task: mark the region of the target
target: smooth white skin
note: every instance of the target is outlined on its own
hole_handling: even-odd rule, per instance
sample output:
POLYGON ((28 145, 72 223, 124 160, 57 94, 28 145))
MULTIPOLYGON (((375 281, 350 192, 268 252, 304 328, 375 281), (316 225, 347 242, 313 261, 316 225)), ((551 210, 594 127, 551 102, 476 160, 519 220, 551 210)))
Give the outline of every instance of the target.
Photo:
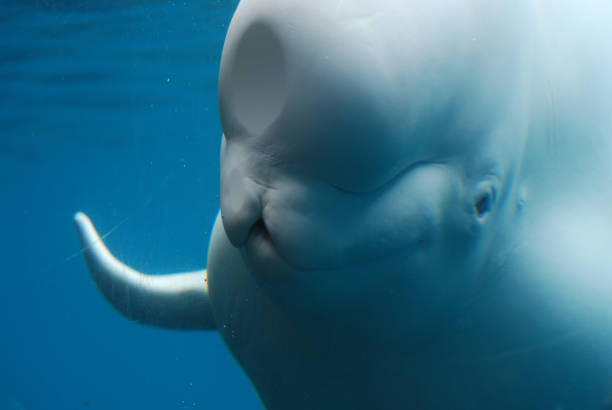
POLYGON ((429 338, 452 311, 454 303, 472 293, 491 242, 489 213, 499 214, 491 221, 502 220, 512 207, 513 183, 526 134, 529 87, 525 83, 528 64, 518 57, 520 38, 528 38, 506 15, 515 5, 465 7, 464 3, 342 2, 331 8, 327 2, 267 1, 242 1, 228 31, 220 72, 220 110, 224 133, 221 156, 221 208, 225 231, 260 282, 286 308, 312 312, 344 322, 355 321, 372 342, 393 339, 397 344, 429 338), (484 195, 490 195, 491 210, 477 216, 474 204, 484 195), (479 11, 489 17, 480 25, 479 11))
MULTIPOLYGON (((463 9, 459 27, 449 23, 456 12, 443 3, 411 8, 402 3, 350 2, 331 7, 325 2, 242 2, 233 20, 224 49, 220 77, 220 109, 225 134, 221 154, 221 205, 224 229, 230 241, 239 248, 246 264, 239 279, 231 280, 233 291, 256 304, 265 313, 253 316, 251 306, 214 310, 219 323, 224 323, 222 334, 269 408, 370 408, 408 405, 423 386, 406 390, 426 363, 436 368, 422 348, 451 324, 458 304, 472 296, 490 240, 489 214, 481 219, 474 213, 474 201, 484 191, 495 191, 494 211, 504 216, 510 202, 517 158, 521 152, 525 118, 523 70, 513 57, 496 52, 501 40, 492 27, 471 31, 463 9), (498 85, 510 91, 504 100, 497 99, 500 90, 480 81, 494 72, 505 80, 498 85), (485 63, 493 53, 499 56, 504 71, 485 63), (444 37, 438 34, 440 26, 456 30, 444 37), (417 364, 414 351, 428 359, 417 364)), ((219 285, 221 251, 216 227, 209 258, 212 301, 226 299, 231 285, 219 285)))
MULTIPOLYGON (((607 43, 612 4, 598 0, 577 4, 567 1, 523 4, 507 1, 352 1, 242 0, 229 29, 220 71, 220 106, 224 132, 221 156, 221 216, 214 225, 208 260, 210 302, 202 310, 202 318, 212 314, 227 345, 252 380, 267 408, 438 409, 602 409, 612 394, 611 315, 609 296, 612 292, 612 190, 611 175, 612 49, 607 43), (478 200, 488 196, 491 206, 478 213, 478 200)), ((84 217, 77 217, 88 263, 97 283, 131 285, 120 297, 105 291, 110 303, 137 320, 183 302, 154 285, 152 303, 135 314, 124 310, 126 296, 147 288, 147 278, 112 259, 84 217)), ((180 314, 154 323, 167 326, 183 321, 180 314)), ((181 287, 185 276, 169 277, 170 288, 181 287)))
MULTIPOLYGON (((542 408, 569 407, 600 408, 606 400, 612 375, 605 334, 610 315, 602 296, 611 294, 612 260, 599 243, 610 236, 609 187, 599 196, 584 181, 601 180, 602 163, 587 164, 590 150, 603 144, 609 154, 609 120, 603 114, 610 106, 610 79, 600 75, 588 86, 589 52, 602 45, 583 33, 610 34, 595 9, 610 17, 610 6, 596 1, 584 13, 564 2, 558 15, 546 13, 552 3, 464 2, 350 2, 244 1, 240 5, 227 35, 220 75, 220 106, 224 132, 221 157, 221 205, 224 230, 230 242, 240 250, 244 263, 242 284, 250 273, 254 294, 265 294, 266 316, 290 314, 292 321, 271 329, 262 347, 250 331, 241 345, 225 339, 270 408, 302 407, 311 408, 542 408), (474 209, 479 194, 494 190, 493 208, 480 219, 474 209), (557 148, 568 148, 568 157, 556 158, 550 153, 551 132, 557 148), (575 373, 583 375, 585 388, 576 388, 575 373), (295 356, 270 358, 288 348, 295 356), (575 179, 571 171, 578 165, 586 166, 575 179), (283 343, 271 342, 283 332, 283 343), (287 377, 299 367, 301 375, 287 377)), ((598 53, 603 67, 612 67, 609 49, 598 53)), ((235 309, 228 323, 241 322, 235 309)))

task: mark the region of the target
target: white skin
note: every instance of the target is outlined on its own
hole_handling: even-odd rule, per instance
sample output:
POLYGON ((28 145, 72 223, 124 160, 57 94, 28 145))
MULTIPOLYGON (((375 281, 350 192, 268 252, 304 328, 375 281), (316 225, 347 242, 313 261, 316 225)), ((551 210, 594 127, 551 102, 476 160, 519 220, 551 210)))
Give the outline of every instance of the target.
MULTIPOLYGON (((226 344, 252 380, 267 408, 566 409, 602 409, 612 392, 609 296, 612 292, 612 259, 607 252, 612 242, 609 121, 611 80, 612 50, 600 46, 612 5, 594 0, 579 11, 564 3, 552 5, 478 1, 348 1, 242 0, 229 30, 220 72, 220 111, 224 132, 221 155, 221 217, 216 221, 208 257, 208 295, 192 291, 196 273, 174 277, 185 285, 173 287, 209 306, 226 344)), ((120 280, 141 291, 142 275, 122 268, 95 247, 95 237, 81 216, 76 225, 92 239, 84 241, 89 265, 103 293, 120 280)), ((149 284, 144 293, 165 311, 178 305, 161 282, 149 284)), ((135 319, 169 327, 211 327, 210 320, 181 320, 149 315, 135 319)), ((111 293, 105 296, 129 317, 142 315, 111 293)))
POLYGON ((393 339, 404 345, 407 338, 421 340, 435 331, 457 301, 471 294, 492 239, 491 230, 512 213, 514 180, 525 136, 526 108, 523 82, 525 68, 516 62, 516 49, 501 55, 495 48, 507 42, 506 33, 480 42, 472 38, 489 33, 483 28, 460 37, 461 25, 440 37, 437 27, 458 12, 468 26, 473 16, 438 3, 410 14, 394 3, 387 8, 366 2, 353 8, 290 5, 271 2, 243 2, 234 17, 224 51, 220 77, 220 104, 224 133, 221 156, 221 213, 228 238, 240 251, 259 282, 287 309, 304 309, 345 323, 357 317, 360 331, 372 338, 393 339), (482 82, 497 72, 501 83, 490 86, 482 82), (386 40, 398 35, 398 28, 406 40, 401 45, 386 40), (510 88, 504 101, 496 100, 501 86, 510 88), (381 318, 386 318, 388 332, 380 332, 381 318), (505 61, 488 63, 492 54, 505 61), (379 302, 363 304, 364 299, 379 302), (458 80, 463 87, 452 86, 458 80))
MULTIPOLYGON (((254 382, 267 406, 317 408, 554 408, 558 406, 600 408, 609 395, 610 363, 601 356, 605 338, 585 346, 584 326, 577 326, 595 304, 583 285, 578 299, 592 301, 576 309, 576 294, 564 299, 562 291, 581 284, 574 279, 550 285, 550 269, 563 273, 550 257, 563 249, 569 272, 584 268, 554 232, 571 223, 569 205, 556 202, 558 192, 547 188, 548 199, 536 192, 525 212, 526 191, 542 188, 530 181, 534 158, 545 159, 537 142, 546 134, 544 75, 551 82, 550 71, 542 70, 533 39, 539 23, 529 20, 538 11, 512 4, 468 2, 395 3, 339 2, 338 8, 270 1, 242 3, 233 21, 225 47, 220 78, 220 109, 225 133, 221 150, 222 216, 227 239, 239 250, 244 264, 242 280, 263 307, 265 317, 276 317, 274 325, 246 313, 244 322, 275 336, 262 345, 250 341, 256 333, 230 325, 233 333, 223 332, 228 344, 254 382), (490 207, 480 216, 476 203, 489 194, 490 207), (575 389, 577 371, 585 377, 585 389, 575 389), (526 167, 521 168, 524 149, 532 149, 526 167), (554 218, 553 205, 563 215, 554 218), (243 344, 235 341, 243 331, 243 344)), ((590 284, 612 268, 611 259, 600 252, 594 272, 582 280, 590 284)), ((590 212, 600 233, 610 224, 603 212, 590 212)), ((601 238, 582 227, 581 241, 588 246, 601 238)), ((221 309, 217 314, 230 323, 236 323, 237 311, 221 309)))

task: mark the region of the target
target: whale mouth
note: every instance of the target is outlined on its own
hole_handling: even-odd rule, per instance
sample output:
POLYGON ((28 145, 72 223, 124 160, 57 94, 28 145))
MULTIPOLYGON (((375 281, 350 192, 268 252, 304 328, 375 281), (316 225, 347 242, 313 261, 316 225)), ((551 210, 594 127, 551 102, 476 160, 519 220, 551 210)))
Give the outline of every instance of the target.
POLYGON ((298 269, 292 265, 281 255, 264 223, 263 219, 260 219, 252 226, 245 244, 242 248, 243 257, 253 272, 259 277, 265 280, 271 280, 280 278, 290 274, 297 274, 298 269))
POLYGON ((370 265, 388 259, 395 259, 398 255, 409 253, 405 248, 372 257, 354 260, 343 264, 313 267, 304 267, 294 263, 284 255, 274 242, 274 238, 266 226, 264 219, 259 219, 250 229, 247 239, 240 250, 245 263, 256 277, 265 281, 274 281, 291 279, 304 278, 304 274, 316 274, 336 272, 345 272, 363 264, 370 265))
MULTIPOLYGON (((324 266, 313 268, 299 266, 289 260, 279 249, 274 242, 274 238, 266 226, 264 220, 260 218, 251 228, 246 241, 241 248, 242 256, 247 265, 255 276, 266 281, 274 281, 299 278, 308 273, 318 273, 336 271, 340 271, 351 268, 360 263, 358 262, 339 265, 324 266)), ((381 258, 374 258, 375 261, 381 258)))

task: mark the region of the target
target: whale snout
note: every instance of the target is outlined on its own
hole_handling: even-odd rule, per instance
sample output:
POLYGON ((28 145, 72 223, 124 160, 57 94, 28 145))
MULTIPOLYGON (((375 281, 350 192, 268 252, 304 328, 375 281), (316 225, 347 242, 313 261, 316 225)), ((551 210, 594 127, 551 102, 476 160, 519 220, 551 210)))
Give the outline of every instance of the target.
POLYGON ((262 217, 261 198, 261 188, 254 183, 237 168, 233 168, 222 177, 221 196, 221 215, 225 230, 229 240, 236 247, 240 247, 244 245, 253 226, 260 221, 262 217))
MULTIPOLYGON (((254 181, 249 173, 257 171, 249 168, 223 167, 221 205, 224 226, 228 237, 234 246, 245 249, 253 263, 258 256, 259 250, 267 256, 257 259, 257 266, 264 266, 264 258, 274 265, 282 262, 296 271, 331 270, 401 254, 423 257, 438 248, 447 231, 456 230, 457 221, 465 222, 456 215, 463 209, 461 196, 463 191, 461 182, 447 165, 423 163, 408 169, 378 190, 360 195, 339 189, 322 180, 284 175, 282 170, 268 168, 268 174, 278 173, 266 187, 254 181), (271 255, 278 259, 274 264, 271 255)), ((229 164, 234 161, 233 154, 223 157, 229 164)))

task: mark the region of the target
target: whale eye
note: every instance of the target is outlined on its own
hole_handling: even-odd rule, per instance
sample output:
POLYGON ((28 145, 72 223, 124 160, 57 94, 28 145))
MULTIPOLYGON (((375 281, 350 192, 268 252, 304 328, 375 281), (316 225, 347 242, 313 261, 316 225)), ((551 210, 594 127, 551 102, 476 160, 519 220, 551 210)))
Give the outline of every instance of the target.
POLYGON ((485 214, 490 211, 491 205, 491 197, 487 192, 479 197, 474 205, 475 210, 477 215, 481 218, 485 214))
POLYGON ((490 213, 494 205, 496 198, 496 191, 494 187, 490 184, 486 183, 478 189, 474 199, 473 205, 474 211, 477 217, 482 220, 484 218, 490 213))

